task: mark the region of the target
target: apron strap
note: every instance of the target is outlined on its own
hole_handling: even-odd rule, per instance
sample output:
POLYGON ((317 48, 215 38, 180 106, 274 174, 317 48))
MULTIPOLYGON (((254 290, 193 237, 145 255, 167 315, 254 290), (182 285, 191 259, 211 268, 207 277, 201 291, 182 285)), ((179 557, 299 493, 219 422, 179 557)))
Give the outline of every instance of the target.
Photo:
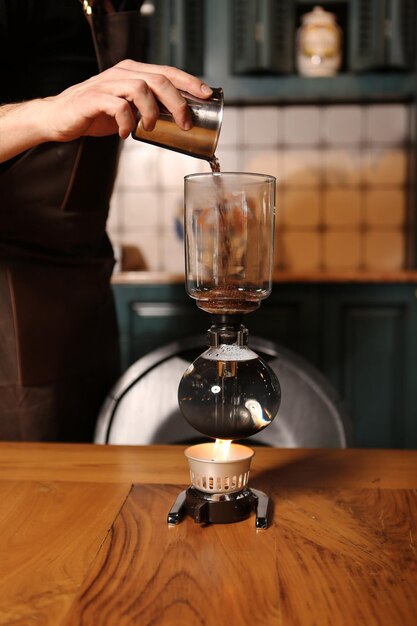
POLYGON ((144 61, 144 21, 139 10, 141 2, 137 2, 137 9, 133 11, 116 11, 111 1, 107 0, 98 3, 93 0, 80 0, 83 6, 84 13, 91 30, 100 72, 127 58, 139 61, 144 61))

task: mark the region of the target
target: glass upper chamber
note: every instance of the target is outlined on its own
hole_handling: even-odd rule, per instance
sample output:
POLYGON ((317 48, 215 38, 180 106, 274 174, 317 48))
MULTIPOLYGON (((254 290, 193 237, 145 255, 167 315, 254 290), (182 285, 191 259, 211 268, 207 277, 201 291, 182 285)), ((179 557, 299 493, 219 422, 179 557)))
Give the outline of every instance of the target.
POLYGON ((272 284, 273 251, 275 208, 275 178, 269 175, 246 173, 214 173, 210 174, 193 174, 185 177, 185 232, 186 288, 189 295, 196 299, 198 307, 210 313, 247 313, 258 308, 260 301, 270 295, 272 284))

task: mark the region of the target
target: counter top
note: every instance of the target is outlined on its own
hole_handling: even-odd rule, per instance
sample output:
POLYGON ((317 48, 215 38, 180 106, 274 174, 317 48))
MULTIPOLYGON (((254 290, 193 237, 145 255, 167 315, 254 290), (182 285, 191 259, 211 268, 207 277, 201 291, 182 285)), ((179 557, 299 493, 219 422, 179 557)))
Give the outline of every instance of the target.
MULTIPOLYGON (((331 272, 301 273, 287 272, 275 273, 273 277, 274 284, 285 283, 386 283, 417 283, 417 270, 400 270, 402 271, 378 272, 331 272)), ((122 272, 113 275, 112 283, 116 285, 156 285, 184 283, 184 276, 180 274, 173 274, 165 272, 155 272, 142 271, 138 272, 122 272)))
POLYGON ((103 446, 95 445, 0 443, 0 624, 52 626, 169 626, 178 624, 214 626, 293 626, 365 624, 369 626, 414 626, 417 609, 417 495, 417 451, 338 449, 289 449, 256 448, 248 486, 267 492, 272 504, 269 529, 256 531, 253 513, 248 519, 234 524, 200 525, 187 516, 178 526, 167 526, 167 514, 180 490, 190 483, 183 446, 103 446))

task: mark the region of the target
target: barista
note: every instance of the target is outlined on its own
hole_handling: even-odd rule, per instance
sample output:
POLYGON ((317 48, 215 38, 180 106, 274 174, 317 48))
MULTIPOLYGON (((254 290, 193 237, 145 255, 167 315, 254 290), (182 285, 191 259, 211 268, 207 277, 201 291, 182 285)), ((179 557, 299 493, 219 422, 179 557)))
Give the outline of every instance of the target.
POLYGON ((0 82, 0 440, 91 441, 98 412, 105 396, 119 374, 117 327, 110 280, 114 262, 113 253, 105 228, 122 139, 126 138, 134 128, 137 111, 141 113, 145 129, 153 129, 158 115, 157 98, 171 111, 177 124, 184 129, 191 128, 190 113, 179 90, 186 90, 199 97, 208 97, 212 91, 197 78, 175 68, 150 65, 123 58, 114 58, 110 68, 106 70, 79 1, 31 0, 0 0, 0 51, 2 60, 0 82), (102 71, 98 73, 97 52, 102 71))

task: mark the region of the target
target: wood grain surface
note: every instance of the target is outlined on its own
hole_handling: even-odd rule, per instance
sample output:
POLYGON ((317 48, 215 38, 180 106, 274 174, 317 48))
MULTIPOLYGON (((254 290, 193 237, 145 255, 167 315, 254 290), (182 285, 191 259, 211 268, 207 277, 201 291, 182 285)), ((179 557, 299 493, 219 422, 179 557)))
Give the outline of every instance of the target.
POLYGON ((238 524, 198 526, 188 517, 177 527, 167 527, 166 516, 179 490, 188 484, 189 477, 182 446, 104 446, 57 444, 0 444, 0 626, 123 626, 128 625, 281 626, 417 626, 417 451, 375 450, 302 450, 256 449, 249 485, 267 492, 274 504, 272 526, 265 531, 255 531, 254 516, 238 524))
POLYGON ((90 566, 100 549, 129 491, 130 486, 114 485, 102 485, 88 484, 48 482, 11 482, 0 482, 0 624, 55 626, 60 623, 71 603, 73 597, 81 585, 90 566))
POLYGON ((179 625, 260 624, 279 623, 278 582, 276 576, 276 563, 277 553, 274 533, 256 532, 253 517, 237 524, 215 525, 201 527, 188 518, 176 527, 167 527, 166 515, 178 493, 178 488, 170 486, 139 486, 132 491, 120 514, 73 607, 66 624, 99 625, 179 625))
POLYGON ((289 490, 276 494, 280 502, 274 526, 279 547, 279 563, 278 572, 280 587, 281 625, 300 625, 317 624, 321 626, 363 624, 368 626, 395 625, 411 626, 416 623, 417 609, 417 556, 414 542, 416 542, 417 497, 415 492, 404 490, 364 490, 289 490))
POLYGON ((131 492, 70 612, 66 625, 102 626, 139 624, 145 626, 184 624, 212 626, 223 624, 255 626, 385 624, 415 626, 417 613, 417 557, 414 541, 416 540, 417 498, 415 492, 404 490, 274 490, 272 494, 275 505, 273 524, 267 531, 255 531, 254 517, 236 524, 200 527, 187 517, 178 527, 167 528, 166 514, 179 491, 173 487, 139 486, 131 492))
MULTIPOLYGON (((78 482, 123 483, 186 484, 189 480, 189 471, 183 453, 185 446, 135 446, 111 445, 12 443, 0 442, 0 480, 45 480, 74 481, 74 476, 78 482)), ((273 483, 288 486, 302 485, 307 487, 328 486, 399 488, 417 488, 417 450, 313 449, 281 449, 261 447, 254 447, 255 455, 251 468, 251 483, 258 481, 259 489, 270 477, 273 483)))

